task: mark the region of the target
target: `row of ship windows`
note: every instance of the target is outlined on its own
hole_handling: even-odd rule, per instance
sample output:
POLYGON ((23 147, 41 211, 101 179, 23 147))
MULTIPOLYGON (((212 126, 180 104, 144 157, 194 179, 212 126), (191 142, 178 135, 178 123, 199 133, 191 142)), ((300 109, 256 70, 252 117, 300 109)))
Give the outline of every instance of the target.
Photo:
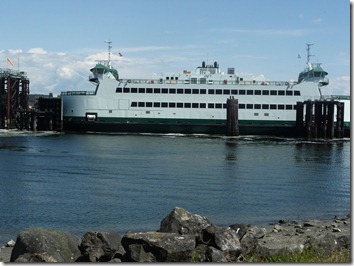
POLYGON ((206 94, 229 95, 266 95, 293 96, 301 96, 300 91, 294 90, 296 91, 288 90, 249 90, 239 89, 241 90, 233 89, 191 89, 159 88, 138 88, 116 87, 116 93, 154 93, 161 94, 159 93, 166 94, 206 94))
MULTIPOLYGON (((150 107, 161 108, 159 107, 166 108, 199 108, 220 109, 224 108, 224 109, 228 108, 226 103, 188 103, 176 102, 178 103, 172 102, 131 102, 131 107, 150 107)), ((279 110, 296 110, 296 105, 286 104, 240 104, 238 105, 239 109, 248 109, 279 110)))

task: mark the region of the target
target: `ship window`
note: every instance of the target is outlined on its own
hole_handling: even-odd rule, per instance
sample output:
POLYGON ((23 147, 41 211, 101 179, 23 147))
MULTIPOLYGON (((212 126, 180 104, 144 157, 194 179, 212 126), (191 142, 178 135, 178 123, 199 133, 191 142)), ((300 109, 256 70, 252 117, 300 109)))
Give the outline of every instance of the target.
POLYGON ((179 102, 177 104, 177 108, 183 108, 183 103, 179 102))
POLYGON ((131 105, 131 107, 137 107, 137 102, 132 102, 131 105))
POLYGON ((276 105, 274 104, 270 104, 270 109, 275 110, 276 109, 276 105))
POLYGON ((216 89, 216 94, 220 95, 221 93, 222 95, 222 90, 220 89, 216 89))
POLYGON ((292 110, 292 105, 286 105, 286 110, 292 110))
POLYGON ((215 106, 215 108, 220 109, 222 108, 222 104, 220 103, 216 103, 215 106))
POLYGON ((227 108, 227 104, 225 102, 223 105, 224 110, 225 109, 227 108))
POLYGON ((277 91, 275 90, 271 90, 270 93, 270 95, 277 95, 277 91))
POLYGON ((269 90, 263 90, 262 93, 262 95, 269 95, 269 90))
POLYGON ((253 104, 246 104, 246 109, 253 109, 253 104))
POLYGON ((131 93, 137 93, 137 88, 131 88, 131 93))
POLYGON ((208 94, 215 94, 215 90, 213 89, 209 89, 208 92, 208 94))
POLYGON ((154 107, 160 107, 160 102, 154 102, 154 107))
POLYGON ((138 102, 138 107, 145 107, 145 102, 138 102))
POLYGON ((116 88, 116 93, 121 93, 122 92, 122 88, 121 87, 117 87, 119 88, 116 88))
POLYGON ((176 93, 176 89, 172 88, 170 88, 169 91, 170 94, 175 94, 176 93))
POLYGON ((165 107, 164 108, 168 107, 168 106, 167 102, 162 102, 161 105, 161 107, 165 107))
POLYGON ((321 76, 321 72, 314 72, 314 76, 316 77, 320 77, 321 76))
POLYGON ((176 103, 172 102, 170 102, 169 105, 170 108, 175 108, 176 107, 176 103))
POLYGON ((262 104, 262 109, 269 109, 269 105, 267 104, 262 104))
POLYGON ((239 109, 245 109, 245 104, 239 104, 239 109))
POLYGON ((191 78, 191 84, 197 84, 197 78, 191 78))
POLYGON ((284 110, 285 106, 282 104, 278 104, 278 110, 284 110))
POLYGON ((285 91, 281 90, 279 90, 278 93, 278 95, 285 95, 285 91))
POLYGON ((162 91, 163 94, 167 94, 168 93, 168 89, 163 88, 162 91))
POLYGON ((146 91, 146 93, 152 93, 153 92, 152 88, 147 88, 146 91))
POLYGON ((178 77, 175 77, 175 80, 178 80, 178 77))
POLYGON ((206 78, 200 78, 200 84, 206 84, 206 78))
POLYGON ((169 77, 166 77, 166 80, 169 80, 169 77))
POLYGON ((200 94, 206 94, 206 89, 200 89, 200 94))
POLYGON ((300 91, 294 91, 294 95, 296 96, 300 96, 300 91))
POLYGON ((208 103, 208 108, 214 108, 214 104, 212 103, 208 103))
POLYGON ((253 90, 247 90, 247 95, 253 95, 253 90))
POLYGON ((139 88, 139 93, 145 93, 145 88, 139 88))
POLYGON ((293 91, 288 90, 287 92, 286 90, 286 95, 288 96, 292 96, 293 95, 293 91))
POLYGON ((154 93, 160 93, 161 92, 160 88, 154 88, 154 93))
POLYGON ((264 113, 264 116, 269 116, 269 113, 264 113))
POLYGON ((199 104, 197 103, 192 103, 192 108, 199 108, 199 104))
POLYGON ((185 94, 191 94, 191 89, 185 89, 185 94))
POLYGON ((184 103, 184 108, 191 108, 191 103, 184 103))
POLYGON ((254 107, 254 109, 261 109, 261 104, 255 104, 254 107))
POLYGON ((206 103, 200 103, 200 108, 206 108, 206 103))
POLYGON ((124 88, 123 91, 125 93, 129 93, 130 92, 130 88, 124 88))
POLYGON ((255 95, 261 95, 261 90, 255 90, 255 95))
POLYGON ((225 94, 229 95, 230 94, 230 90, 228 89, 227 89, 223 90, 223 92, 224 96, 225 94))
POLYGON ((152 102, 146 102, 146 107, 152 107, 152 102))
POLYGON ((254 113, 254 116, 258 116, 260 114, 258 113, 254 113))
POLYGON ((231 90, 231 94, 233 95, 237 95, 238 94, 238 90, 231 90))
POLYGON ((177 94, 183 94, 183 89, 177 89, 177 94))
POLYGON ((245 90, 239 90, 239 95, 245 95, 245 90))
POLYGON ((194 94, 199 94, 199 89, 193 89, 192 92, 194 94))
POLYGON ((293 105, 293 109, 296 110, 297 110, 297 105, 293 105))

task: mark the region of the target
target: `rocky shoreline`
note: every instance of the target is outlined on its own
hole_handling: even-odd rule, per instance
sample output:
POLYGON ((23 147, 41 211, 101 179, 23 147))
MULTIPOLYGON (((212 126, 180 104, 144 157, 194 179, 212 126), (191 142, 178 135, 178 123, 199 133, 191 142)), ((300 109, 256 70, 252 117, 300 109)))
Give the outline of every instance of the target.
POLYGON ((242 262, 250 254, 255 252, 263 256, 268 256, 286 252, 301 252, 310 247, 318 247, 330 252, 335 250, 346 249, 350 250, 351 242, 351 235, 350 216, 342 218, 336 217, 332 220, 328 221, 310 220, 301 222, 295 221, 281 220, 273 224, 262 226, 239 224, 234 224, 222 228, 214 226, 208 218, 197 214, 193 214, 182 208, 176 207, 162 220, 158 231, 148 232, 127 232, 123 237, 116 232, 86 232, 82 238, 64 231, 42 228, 31 228, 20 232, 15 242, 9 245, 14 247, 3 247, 0 251, 0 262, 58 262, 62 263, 85 262, 218 262, 242 262))

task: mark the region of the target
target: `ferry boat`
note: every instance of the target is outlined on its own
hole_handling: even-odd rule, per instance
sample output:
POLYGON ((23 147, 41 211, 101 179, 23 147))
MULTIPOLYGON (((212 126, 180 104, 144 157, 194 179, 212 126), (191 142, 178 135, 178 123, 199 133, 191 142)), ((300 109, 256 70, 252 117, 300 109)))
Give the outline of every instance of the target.
POLYGON ((307 44, 307 60, 306 67, 299 75, 297 81, 274 81, 258 80, 250 75, 237 74, 234 67, 228 68, 226 73, 222 72, 217 61, 209 65, 204 62, 192 72, 185 70, 181 73, 165 73, 155 79, 128 79, 120 78, 117 70, 112 67, 110 58, 111 42, 108 41, 108 60, 98 61, 95 67, 91 69, 90 81, 95 84, 95 90, 89 91, 67 91, 61 93, 63 110, 63 127, 65 131, 106 132, 173 133, 196 134, 225 134, 226 128, 226 103, 228 98, 238 99, 238 118, 239 134, 291 136, 295 135, 296 113, 296 103, 308 100, 320 100, 333 99, 345 102, 344 120, 345 128, 350 129, 350 96, 324 96, 322 91, 329 83, 328 74, 323 68, 321 64, 314 64, 310 62, 310 48, 311 44, 307 44))

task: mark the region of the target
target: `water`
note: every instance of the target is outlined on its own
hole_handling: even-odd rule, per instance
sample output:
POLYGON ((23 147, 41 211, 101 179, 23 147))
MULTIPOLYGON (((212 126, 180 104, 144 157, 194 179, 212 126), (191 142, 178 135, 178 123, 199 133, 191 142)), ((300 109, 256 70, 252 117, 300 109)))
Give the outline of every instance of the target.
POLYGON ((344 216, 350 212, 350 140, 319 141, 314 142, 290 139, 255 137, 250 136, 234 138, 204 136, 164 135, 113 135, 0 132, 0 246, 11 239, 15 239, 18 232, 29 227, 41 227, 61 229, 82 236, 86 231, 115 230, 122 234, 128 231, 155 231, 159 229, 160 223, 174 207, 178 206, 207 217, 216 225, 225 226, 235 223, 247 223, 258 224, 272 222, 282 219, 332 219, 335 215, 344 216))

